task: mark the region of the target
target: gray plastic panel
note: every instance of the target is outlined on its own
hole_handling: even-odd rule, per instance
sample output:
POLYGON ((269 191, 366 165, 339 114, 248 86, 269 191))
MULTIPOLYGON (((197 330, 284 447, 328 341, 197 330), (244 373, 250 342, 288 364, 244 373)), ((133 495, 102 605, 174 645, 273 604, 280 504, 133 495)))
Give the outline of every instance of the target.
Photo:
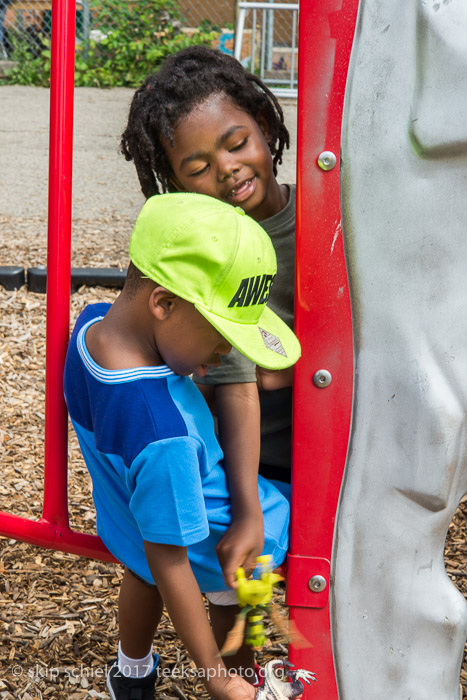
POLYGON ((337 521, 333 567, 334 582, 332 606, 333 634, 340 699, 345 700, 459 700, 459 674, 467 628, 467 603, 444 572, 443 551, 447 529, 467 485, 467 7, 465 0, 361 0, 346 97, 342 141, 342 204, 344 237, 349 268, 355 336, 355 399, 349 453, 337 521))

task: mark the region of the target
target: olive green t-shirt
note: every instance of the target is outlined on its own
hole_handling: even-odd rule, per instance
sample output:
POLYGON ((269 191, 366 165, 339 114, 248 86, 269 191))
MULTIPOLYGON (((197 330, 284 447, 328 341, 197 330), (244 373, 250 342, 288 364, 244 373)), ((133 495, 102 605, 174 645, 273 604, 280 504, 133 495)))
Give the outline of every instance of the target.
MULTIPOLYGON (((289 199, 284 209, 275 215, 259 223, 271 237, 275 250, 277 259, 277 272, 267 305, 293 329, 294 299, 295 248, 295 185, 289 185, 289 199)), ((291 432, 292 388, 279 389, 281 390, 260 392, 261 418, 261 455, 260 460, 262 464, 291 468, 291 432)), ((217 385, 231 383, 256 382, 255 365, 233 347, 231 352, 222 358, 222 366, 209 371, 204 378, 194 376, 195 382, 200 384, 217 385)))

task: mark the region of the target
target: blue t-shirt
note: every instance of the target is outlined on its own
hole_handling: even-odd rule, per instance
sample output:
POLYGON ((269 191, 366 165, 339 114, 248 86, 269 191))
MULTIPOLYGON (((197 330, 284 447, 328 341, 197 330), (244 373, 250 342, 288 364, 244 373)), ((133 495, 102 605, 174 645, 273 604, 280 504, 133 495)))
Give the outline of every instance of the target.
MULTIPOLYGON (((64 388, 67 405, 93 485, 93 496, 97 514, 97 532, 111 553, 121 562, 150 583, 154 582, 144 553, 144 541, 188 547, 188 557, 201 590, 206 592, 226 590, 215 550, 216 545, 229 526, 231 517, 228 485, 222 461, 223 454, 215 434, 212 416, 202 395, 190 378, 177 375, 165 365, 109 371, 96 364, 87 350, 85 342, 86 329, 107 314, 110 304, 95 304, 86 307, 79 317, 70 340, 65 367, 64 388)), ((280 490, 270 481, 259 476, 259 494, 264 516, 265 545, 263 553, 272 555, 274 567, 281 564, 285 557, 288 545, 289 507, 289 486, 281 483, 280 490)))

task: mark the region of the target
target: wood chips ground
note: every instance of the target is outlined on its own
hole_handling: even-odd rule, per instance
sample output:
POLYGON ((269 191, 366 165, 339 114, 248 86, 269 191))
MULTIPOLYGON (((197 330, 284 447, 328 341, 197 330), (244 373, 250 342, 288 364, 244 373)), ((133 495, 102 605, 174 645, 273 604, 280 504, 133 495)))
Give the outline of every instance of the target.
MULTIPOLYGON (((114 660, 118 641, 117 608, 118 585, 122 574, 120 566, 38 548, 11 540, 0 538, 0 700, 18 699, 83 700, 90 698, 108 698, 105 688, 106 670, 114 660)), ((0 288, 0 448, 2 471, 0 486, 0 510, 35 519, 41 516, 42 492, 44 404, 45 296, 22 289, 12 293, 0 288)), ((129 220, 114 217, 98 222, 80 221, 75 225, 73 266, 127 266, 126 250, 131 224, 129 220)), ((45 222, 41 219, 0 219, 0 265, 18 264, 26 267, 45 263, 45 222)), ((165 667, 175 669, 163 681, 158 698, 208 698, 168 620, 164 618, 157 647, 165 667)), ((95 520, 87 473, 74 436, 70 434, 69 510, 72 528, 93 533, 95 520)), ((449 575, 463 593, 467 594, 466 540, 467 502, 460 506, 449 531, 446 546, 446 564, 449 575)), ((72 298, 72 322, 87 303, 113 300, 117 292, 100 288, 81 288, 72 298)), ((269 644, 259 660, 284 655, 283 640, 269 627, 269 644)), ((467 699, 467 666, 464 662, 461 679, 467 699)))

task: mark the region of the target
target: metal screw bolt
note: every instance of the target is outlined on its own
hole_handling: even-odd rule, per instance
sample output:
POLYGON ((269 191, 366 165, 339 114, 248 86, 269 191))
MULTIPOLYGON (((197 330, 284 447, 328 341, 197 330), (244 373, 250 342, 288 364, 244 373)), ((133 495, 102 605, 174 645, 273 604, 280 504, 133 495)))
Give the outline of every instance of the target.
POLYGON ((318 157, 318 163, 319 167, 323 170, 328 171, 334 168, 337 163, 337 159, 335 154, 330 151, 323 151, 318 157))
POLYGON ((314 384, 319 388, 325 388, 329 386, 332 380, 332 376, 330 372, 324 369, 320 369, 314 374, 313 379, 314 384))
POLYGON ((327 581, 323 576, 319 575, 315 575, 310 578, 308 582, 308 585, 311 591, 316 593, 321 592, 326 589, 327 585, 327 581))

